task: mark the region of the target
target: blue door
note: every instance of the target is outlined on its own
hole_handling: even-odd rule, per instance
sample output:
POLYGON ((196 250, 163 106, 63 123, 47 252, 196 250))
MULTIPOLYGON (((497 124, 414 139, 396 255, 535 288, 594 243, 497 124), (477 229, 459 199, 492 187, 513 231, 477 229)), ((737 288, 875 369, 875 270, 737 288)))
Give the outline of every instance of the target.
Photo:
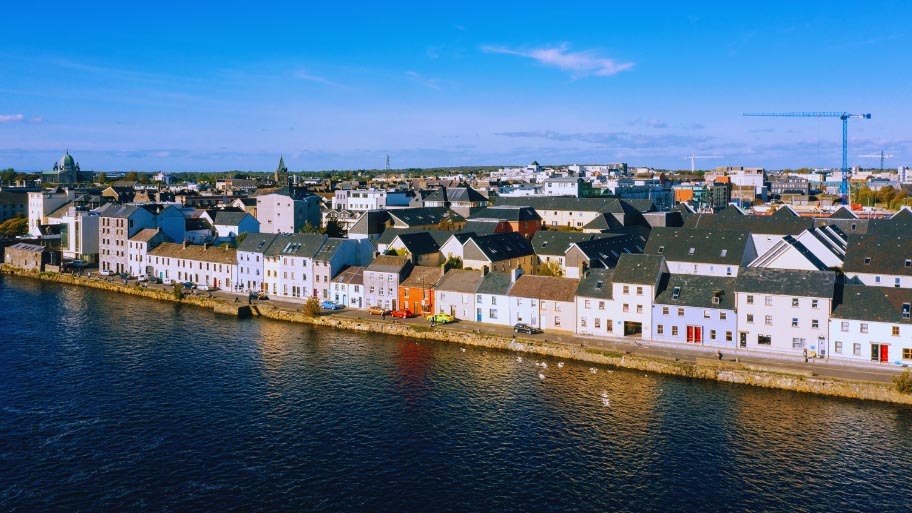
POLYGON ((481 322, 482 320, 482 310, 481 308, 477 308, 477 322, 481 322))

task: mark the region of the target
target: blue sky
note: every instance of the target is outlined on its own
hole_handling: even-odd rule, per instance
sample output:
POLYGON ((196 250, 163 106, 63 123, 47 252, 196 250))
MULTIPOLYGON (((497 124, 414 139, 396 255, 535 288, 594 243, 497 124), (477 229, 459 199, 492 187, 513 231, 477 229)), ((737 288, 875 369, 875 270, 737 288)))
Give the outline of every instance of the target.
POLYGON ((86 170, 273 170, 281 153, 292 170, 381 168, 388 153, 394 168, 463 165, 502 165, 617 162, 666 168, 689 168, 688 154, 725 156, 697 162, 703 166, 839 167, 842 124, 835 118, 742 118, 742 112, 817 111, 871 112, 873 119, 850 121, 849 164, 880 165, 857 155, 887 151, 892 166, 912 164, 912 61, 907 27, 912 26, 912 2, 753 2, 745 7, 725 3, 645 2, 537 2, 455 4, 436 2, 354 4, 245 2, 193 3, 95 3, 11 2, 4 6, 4 29, 0 35, 0 167, 47 169, 68 148, 86 170))

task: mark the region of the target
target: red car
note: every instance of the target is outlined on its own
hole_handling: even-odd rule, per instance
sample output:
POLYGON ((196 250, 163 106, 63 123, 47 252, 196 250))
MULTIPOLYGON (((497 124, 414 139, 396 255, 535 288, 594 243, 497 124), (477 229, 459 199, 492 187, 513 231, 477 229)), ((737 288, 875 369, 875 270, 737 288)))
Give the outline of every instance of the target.
POLYGON ((392 317, 397 318, 395 317, 404 318, 410 318, 414 316, 413 312, 407 309, 399 309, 401 310, 396 310, 391 313, 392 317))

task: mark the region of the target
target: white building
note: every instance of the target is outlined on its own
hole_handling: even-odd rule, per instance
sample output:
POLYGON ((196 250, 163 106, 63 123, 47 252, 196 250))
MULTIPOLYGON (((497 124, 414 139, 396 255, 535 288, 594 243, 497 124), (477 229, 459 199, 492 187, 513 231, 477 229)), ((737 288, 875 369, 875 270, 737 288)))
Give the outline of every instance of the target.
POLYGON ((805 351, 825 357, 829 339, 829 322, 835 287, 835 273, 828 271, 803 271, 778 269, 744 268, 736 280, 736 307, 738 318, 738 345, 741 349, 799 354, 805 351))
POLYGON ((177 282, 191 282, 195 284, 231 290, 237 280, 237 257, 235 248, 215 247, 207 245, 190 245, 186 243, 180 244, 164 242, 148 252, 146 259, 146 269, 151 271, 150 278, 171 279, 177 282))
POLYGON ((76 195, 75 190, 57 188, 38 192, 28 192, 28 227, 30 232, 42 224, 48 224, 47 215, 74 199, 76 195))
POLYGON ((523 275, 518 278, 508 293, 510 300, 509 305, 512 324, 524 323, 536 328, 576 332, 576 290, 580 281, 574 279, 544 276, 523 275))
POLYGON ((739 267, 747 265, 758 257, 749 233, 741 231, 718 229, 714 230, 679 228, 662 228, 658 227, 651 230, 645 249, 647 254, 664 256, 670 272, 676 274, 690 274, 704 276, 734 277, 738 275, 739 267))
POLYGON ((605 337, 623 335, 623 331, 615 333, 615 321, 618 317, 613 298, 613 270, 601 269, 590 269, 585 272, 581 278, 576 295, 576 303, 577 319, 576 326, 578 334, 605 337))
POLYGON ((365 309, 367 306, 364 302, 364 294, 363 277, 364 267, 358 266, 353 266, 345 269, 332 279, 332 295, 330 299, 346 307, 358 309, 365 309))
POLYGON ((260 223, 260 231, 264 233, 298 233, 308 222, 315 227, 320 226, 321 219, 320 202, 319 196, 308 196, 297 199, 285 194, 272 193, 257 197, 257 219, 260 223))
POLYGON ((522 275, 522 269, 513 269, 510 273, 492 272, 485 275, 476 289, 476 321, 485 323, 512 326, 509 292, 518 277, 522 275))
POLYGON ((907 366, 912 364, 912 291, 903 288, 879 287, 856 285, 845 285, 842 302, 835 308, 829 322, 829 330, 832 341, 826 354, 831 358, 860 361, 886 363, 907 366))
POLYGON ((437 284, 435 291, 435 307, 438 313, 446 313, 458 319, 476 321, 476 293, 484 277, 482 272, 458 269, 450 269, 437 284))
POLYGON ((622 254, 614 271, 612 286, 612 296, 615 303, 616 318, 613 332, 619 336, 632 336, 649 339, 653 338, 652 307, 663 275, 669 273, 664 257, 660 255, 630 254, 622 254))

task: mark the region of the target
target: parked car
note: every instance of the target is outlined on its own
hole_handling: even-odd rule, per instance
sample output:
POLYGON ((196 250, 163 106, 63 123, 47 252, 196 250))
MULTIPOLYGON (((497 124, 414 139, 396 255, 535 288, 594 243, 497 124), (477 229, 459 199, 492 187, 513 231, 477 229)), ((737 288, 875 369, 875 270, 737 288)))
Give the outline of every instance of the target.
POLYGON ((210 291, 217 290, 217 287, 211 286, 211 287, 205 284, 201 284, 196 286, 197 291, 210 291))
POLYGON ((112 270, 100 270, 99 273, 102 276, 111 276, 115 274, 112 270))
POLYGON ((321 307, 325 309, 334 310, 342 308, 339 304, 333 301, 326 299, 328 300, 322 300, 321 303, 321 307))
POLYGON ((136 280, 139 282, 145 282, 149 281, 147 276, 145 275, 140 275, 136 277, 136 280))
POLYGON ((390 314, 390 310, 389 309, 385 309, 379 306, 372 306, 368 308, 368 313, 372 315, 379 315, 390 314))
POLYGON ((439 313, 435 314, 427 315, 426 319, 429 321, 440 324, 445 324, 454 322, 456 320, 453 316, 443 313, 439 313))
POLYGON ((518 323, 514 325, 514 333, 523 333, 532 334, 543 333, 543 331, 537 328, 524 323, 518 323))
POLYGON ((196 287, 197 286, 193 283, 188 281, 189 282, 183 282, 182 284, 184 288, 188 289, 192 289, 196 287))
POLYGON ((174 284, 174 280, 170 278, 163 278, 162 283, 165 285, 172 285, 174 284))
POLYGON ((413 312, 407 309, 401 309, 399 310, 395 310, 391 312, 392 317, 397 318, 410 318, 414 316, 413 312))

